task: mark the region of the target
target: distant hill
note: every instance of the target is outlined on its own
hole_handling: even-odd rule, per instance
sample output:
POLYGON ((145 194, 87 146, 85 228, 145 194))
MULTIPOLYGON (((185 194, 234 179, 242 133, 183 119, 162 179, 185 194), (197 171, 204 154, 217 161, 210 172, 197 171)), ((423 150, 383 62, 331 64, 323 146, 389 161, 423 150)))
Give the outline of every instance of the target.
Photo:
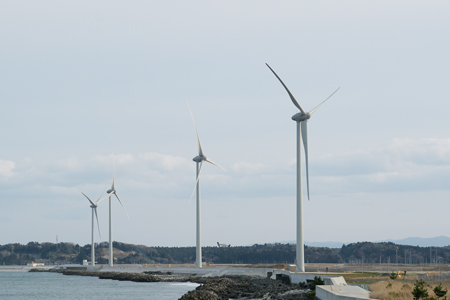
POLYGON ((379 242, 392 242, 396 244, 403 245, 407 245, 425 247, 440 247, 449 246, 450 244, 450 238, 445 236, 436 236, 438 237, 429 238, 411 237, 403 239, 397 240, 392 240, 392 239, 381 241, 379 242))
MULTIPOLYGON (((393 240, 395 239, 388 239, 384 240, 374 241, 374 243, 385 242, 391 242, 400 245, 405 245, 425 247, 444 247, 450 245, 450 237, 444 236, 439 236, 431 238, 410 237, 403 239, 393 240)), ((347 245, 351 243, 347 242, 328 241, 324 242, 311 242, 305 241, 305 245, 313 247, 341 248, 343 244, 347 245)), ((283 243, 295 244, 295 241, 284 241, 283 243)))
POLYGON ((347 244, 346 243, 338 242, 328 241, 326 242, 305 242, 306 245, 312 247, 320 247, 337 248, 341 248, 343 244, 347 244))

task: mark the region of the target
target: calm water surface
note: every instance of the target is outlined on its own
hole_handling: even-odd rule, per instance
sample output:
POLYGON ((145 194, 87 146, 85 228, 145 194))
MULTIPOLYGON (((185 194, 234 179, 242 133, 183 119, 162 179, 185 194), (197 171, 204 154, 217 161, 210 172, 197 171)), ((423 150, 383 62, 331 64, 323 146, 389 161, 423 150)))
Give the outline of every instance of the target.
POLYGON ((2 271, 0 274, 0 300, 11 300, 34 299, 38 300, 49 299, 88 299, 97 300, 102 299, 115 300, 121 299, 132 300, 139 299, 162 300, 173 300, 178 299, 184 294, 191 290, 193 290, 199 285, 194 283, 141 283, 100 279, 96 277, 80 276, 65 276, 61 274, 53 273, 35 273, 12 271, 2 271))

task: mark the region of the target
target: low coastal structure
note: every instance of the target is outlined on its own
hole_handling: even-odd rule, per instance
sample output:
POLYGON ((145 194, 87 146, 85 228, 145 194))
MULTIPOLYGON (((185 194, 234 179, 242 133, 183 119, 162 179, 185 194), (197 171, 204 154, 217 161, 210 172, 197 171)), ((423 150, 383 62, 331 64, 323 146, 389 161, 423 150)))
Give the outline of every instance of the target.
POLYGON ((325 281, 325 285, 335 285, 346 286, 347 284, 344 278, 337 274, 328 273, 326 274, 318 272, 307 272, 301 273, 291 272, 284 270, 278 270, 276 269, 271 272, 273 272, 272 279, 276 279, 276 277, 280 278, 281 277, 289 277, 290 283, 297 284, 304 282, 313 281, 315 276, 319 276, 325 281))
MULTIPOLYGON (((306 282, 313 281, 315 276, 320 276, 324 281, 326 285, 320 286, 316 286, 316 297, 321 300, 346 300, 369 299, 369 292, 360 287, 354 286, 348 286, 344 278, 338 274, 314 272, 308 273, 297 273, 284 270, 264 268, 228 267, 201 268, 179 267, 116 267, 108 267, 95 268, 95 269, 107 272, 160 272, 164 273, 169 272, 179 274, 195 274, 196 276, 209 277, 236 276, 242 275, 255 277, 276 279, 281 280, 285 279, 292 284, 298 284, 302 282, 306 282)), ((93 266, 87 269, 94 270, 93 266)))

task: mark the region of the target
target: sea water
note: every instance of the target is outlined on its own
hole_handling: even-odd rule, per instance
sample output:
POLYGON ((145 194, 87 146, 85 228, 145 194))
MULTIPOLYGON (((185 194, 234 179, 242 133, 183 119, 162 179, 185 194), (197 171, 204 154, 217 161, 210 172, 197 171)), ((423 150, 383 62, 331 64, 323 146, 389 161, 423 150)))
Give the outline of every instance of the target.
POLYGON ((121 299, 132 300, 139 299, 162 300, 173 300, 178 299, 187 292, 196 288, 199 284, 191 283, 175 283, 159 282, 139 283, 135 282, 110 280, 87 276, 68 276, 57 273, 38 272, 2 271, 0 274, 0 300, 12 300, 33 299, 37 300, 58 299, 84 299, 98 300, 102 299, 115 300, 121 299))

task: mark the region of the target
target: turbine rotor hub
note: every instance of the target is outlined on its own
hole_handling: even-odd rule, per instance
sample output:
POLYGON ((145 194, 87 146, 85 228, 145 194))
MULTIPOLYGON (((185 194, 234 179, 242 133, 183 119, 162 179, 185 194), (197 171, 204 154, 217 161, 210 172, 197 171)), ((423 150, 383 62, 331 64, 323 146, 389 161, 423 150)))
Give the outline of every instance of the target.
POLYGON ((300 122, 310 119, 311 115, 308 111, 305 115, 303 112, 300 112, 298 113, 293 116, 292 115, 292 120, 297 121, 295 122, 300 122))

